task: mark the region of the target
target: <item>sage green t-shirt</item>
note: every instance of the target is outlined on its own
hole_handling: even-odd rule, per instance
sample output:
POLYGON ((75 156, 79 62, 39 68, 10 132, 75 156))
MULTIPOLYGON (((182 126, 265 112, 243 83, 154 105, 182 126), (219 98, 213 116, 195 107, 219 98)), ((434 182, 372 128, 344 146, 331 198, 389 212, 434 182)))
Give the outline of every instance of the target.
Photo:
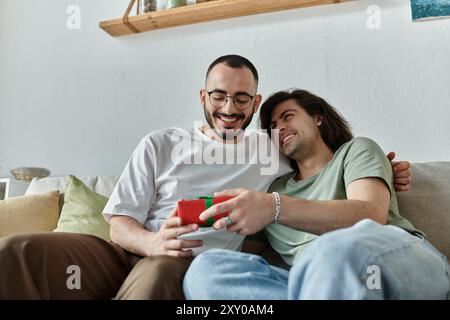
MULTIPOLYGON (((335 153, 333 157, 318 174, 301 181, 294 181, 296 173, 290 173, 274 181, 269 188, 269 192, 276 191, 281 194, 294 197, 311 200, 335 200, 346 199, 346 187, 354 181, 362 178, 377 177, 384 181, 389 188, 391 194, 388 218, 388 224, 397 226, 410 232, 425 236, 421 231, 416 229, 409 221, 400 216, 393 181, 393 176, 391 164, 382 150, 374 141, 363 137, 357 137, 342 145, 335 153)), ((319 236, 282 225, 272 224, 264 229, 268 240, 272 246, 282 257, 287 264, 292 265, 303 250, 319 236)))

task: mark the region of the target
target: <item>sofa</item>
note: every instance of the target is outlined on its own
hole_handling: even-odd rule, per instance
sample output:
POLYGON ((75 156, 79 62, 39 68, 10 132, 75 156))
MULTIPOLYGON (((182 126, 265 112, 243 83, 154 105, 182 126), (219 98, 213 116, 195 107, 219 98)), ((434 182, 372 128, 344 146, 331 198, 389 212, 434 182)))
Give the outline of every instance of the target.
MULTIPOLYGON (((418 228, 426 233, 430 242, 439 250, 448 257, 450 257, 450 162, 429 162, 425 163, 412 163, 413 182, 410 191, 406 192, 398 193, 398 202, 401 215, 408 219, 418 228)), ((49 177, 42 179, 34 179, 30 184, 25 195, 43 194, 58 189, 63 196, 68 177, 49 177)), ((79 177, 91 190, 106 197, 109 197, 118 179, 117 176, 99 177, 79 177)), ((65 198, 61 197, 60 202, 61 209, 65 198)))

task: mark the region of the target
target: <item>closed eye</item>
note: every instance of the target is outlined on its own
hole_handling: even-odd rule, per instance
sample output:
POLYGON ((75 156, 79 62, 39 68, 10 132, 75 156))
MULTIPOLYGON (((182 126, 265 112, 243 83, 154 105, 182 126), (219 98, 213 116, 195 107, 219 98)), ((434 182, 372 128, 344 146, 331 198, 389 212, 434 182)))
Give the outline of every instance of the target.
POLYGON ((294 115, 295 114, 289 113, 291 114, 286 114, 283 119, 286 121, 290 120, 294 115))

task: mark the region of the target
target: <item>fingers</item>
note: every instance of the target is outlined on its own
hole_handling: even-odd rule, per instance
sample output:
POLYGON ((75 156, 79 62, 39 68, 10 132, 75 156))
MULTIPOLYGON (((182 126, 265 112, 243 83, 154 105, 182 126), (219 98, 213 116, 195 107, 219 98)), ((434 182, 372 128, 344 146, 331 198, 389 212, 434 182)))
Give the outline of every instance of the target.
MULTIPOLYGON (((227 231, 231 232, 235 232, 237 228, 237 224, 235 223, 232 224, 227 226, 226 219, 227 218, 221 218, 213 224, 214 229, 219 230, 224 228, 227 227, 227 231)), ((234 222, 233 219, 232 221, 234 222)), ((231 217, 230 218, 231 220, 231 217)))
POLYGON ((216 229, 221 229, 225 227, 226 227, 228 232, 232 233, 236 233, 240 235, 245 236, 252 234, 252 233, 249 229, 244 226, 244 223, 234 223, 228 226, 226 226, 225 220, 224 218, 219 220, 212 226, 216 229))
POLYGON ((395 184, 404 185, 409 185, 411 182, 411 177, 408 177, 404 178, 396 178, 394 181, 395 184))
POLYGON ((396 184, 394 184, 394 187, 397 192, 401 192, 408 191, 410 189, 410 185, 396 184))
POLYGON ((167 218, 164 223, 161 227, 161 229, 168 229, 177 227, 181 226, 182 221, 180 217, 177 217, 173 216, 167 218))
POLYGON ((215 191, 214 196, 236 196, 243 192, 245 190, 241 188, 237 188, 239 189, 228 189, 220 192, 216 192, 215 191))
POLYGON ((193 251, 191 250, 170 250, 166 252, 166 254, 171 256, 183 258, 191 257, 193 255, 193 251))
POLYGON ((390 152, 387 154, 387 158, 390 160, 388 161, 392 161, 395 157, 396 156, 395 152, 390 152))
POLYGON ((394 171, 394 172, 398 172, 406 170, 409 170, 410 166, 410 163, 406 161, 403 161, 395 163, 393 167, 394 171))
POLYGON ((226 220, 225 219, 227 218, 222 218, 220 219, 213 224, 213 228, 217 230, 221 229, 227 226, 226 224, 226 220))
POLYGON ((166 230, 165 229, 164 236, 163 236, 165 240, 172 239, 174 239, 183 234, 192 232, 198 230, 199 226, 196 224, 192 224, 190 225, 183 226, 170 228, 166 230))
POLYGON ((201 221, 202 220, 204 221, 209 218, 221 213, 228 212, 232 211, 236 206, 236 202, 235 198, 234 198, 227 201, 220 203, 214 205, 209 208, 201 213, 199 217, 201 221))
POLYGON ((169 215, 168 217, 172 217, 177 216, 178 212, 178 205, 176 205, 169 215))
MULTIPOLYGON (((230 214, 230 218, 234 223, 232 224, 227 226, 226 222, 226 218, 222 218, 215 222, 213 226, 216 230, 218 230, 226 227, 228 232, 235 232, 240 234, 240 232, 242 229, 242 223, 236 220, 235 220, 234 221, 230 214)), ((234 219, 239 219, 235 217, 234 219)))
POLYGON ((179 250, 187 248, 193 248, 200 247, 204 244, 202 240, 192 240, 172 239, 174 240, 170 240, 165 243, 165 249, 168 250, 179 250))
POLYGON ((161 227, 161 229, 166 229, 180 226, 182 224, 182 220, 181 218, 177 216, 178 212, 178 204, 171 212, 161 227))
POLYGON ((242 228, 239 224, 235 223, 236 224, 233 224, 227 227, 227 231, 230 232, 235 232, 240 234, 242 228))
POLYGON ((394 180, 397 180, 399 178, 412 178, 412 174, 410 169, 405 169, 407 170, 404 170, 396 172, 395 171, 394 180))

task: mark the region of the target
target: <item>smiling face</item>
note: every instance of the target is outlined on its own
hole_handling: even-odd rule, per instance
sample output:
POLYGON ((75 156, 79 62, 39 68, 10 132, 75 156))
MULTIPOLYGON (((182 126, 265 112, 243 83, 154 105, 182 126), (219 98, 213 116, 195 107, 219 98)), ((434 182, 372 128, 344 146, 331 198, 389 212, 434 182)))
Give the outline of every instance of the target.
POLYGON ((313 149, 316 142, 321 139, 319 128, 321 124, 322 120, 320 116, 315 116, 311 117, 303 108, 299 107, 296 101, 291 99, 278 104, 272 112, 270 128, 279 130, 279 141, 280 151, 286 156, 293 159, 299 158, 299 154, 303 154, 313 149))
POLYGON ((252 72, 246 68, 231 68, 222 63, 218 63, 210 72, 206 81, 206 88, 200 91, 200 99, 204 109, 205 117, 210 127, 215 130, 217 134, 224 138, 229 134, 240 130, 244 130, 251 122, 253 114, 257 112, 261 100, 261 96, 256 94, 257 84, 252 72), (240 100, 228 97, 228 101, 221 107, 214 106, 211 102, 209 91, 223 94, 234 97, 241 94, 245 94, 254 98, 250 101, 247 108, 243 109, 240 105, 240 100))

